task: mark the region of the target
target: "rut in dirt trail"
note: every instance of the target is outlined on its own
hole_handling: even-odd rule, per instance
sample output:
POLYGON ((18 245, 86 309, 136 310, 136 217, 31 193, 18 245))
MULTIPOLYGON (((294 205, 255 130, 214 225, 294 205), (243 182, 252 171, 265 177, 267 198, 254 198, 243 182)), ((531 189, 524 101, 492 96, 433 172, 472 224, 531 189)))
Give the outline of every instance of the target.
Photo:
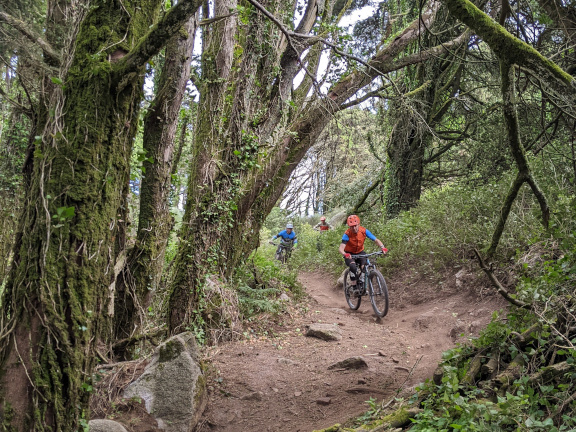
POLYGON ((208 352, 213 367, 208 377, 209 401, 199 431, 275 431, 308 432, 342 422, 367 410, 368 399, 388 400, 396 395, 399 387, 409 388, 431 376, 441 357, 442 352, 452 347, 462 334, 474 334, 489 322, 492 312, 503 307, 503 301, 497 296, 478 296, 478 287, 462 288, 467 276, 473 281, 475 276, 466 274, 457 281, 452 274, 442 283, 431 283, 420 277, 415 282, 387 280, 390 293, 390 310, 386 317, 377 320, 367 295, 356 312, 348 308, 342 289, 331 276, 320 273, 301 273, 300 279, 309 297, 299 312, 285 317, 279 324, 275 336, 254 336, 249 339, 224 344, 208 352), (305 328, 314 323, 337 324, 342 334, 342 340, 328 342, 304 336, 305 328), (357 370, 327 369, 332 365, 349 357, 363 357, 369 368, 357 370))

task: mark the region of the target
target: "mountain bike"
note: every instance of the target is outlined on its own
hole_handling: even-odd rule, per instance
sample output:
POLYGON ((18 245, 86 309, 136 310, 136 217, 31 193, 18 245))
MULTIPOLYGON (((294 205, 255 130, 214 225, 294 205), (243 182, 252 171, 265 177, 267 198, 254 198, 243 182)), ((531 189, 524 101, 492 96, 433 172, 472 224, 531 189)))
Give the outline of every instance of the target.
POLYGON ((356 286, 351 285, 350 273, 350 269, 346 270, 344 277, 344 292, 347 303, 351 309, 356 310, 360 307, 362 296, 369 295, 372 306, 375 313, 378 317, 384 317, 388 313, 389 303, 389 296, 386 282, 382 274, 376 268, 375 264, 371 263, 367 257, 385 255, 380 251, 368 254, 351 255, 351 259, 360 258, 367 258, 366 265, 362 268, 358 266, 356 278, 357 284, 356 286))
POLYGON ((290 257, 292 251, 293 245, 292 241, 287 241, 281 240, 278 244, 271 241, 269 243, 277 247, 275 255, 275 259, 285 264, 290 257))

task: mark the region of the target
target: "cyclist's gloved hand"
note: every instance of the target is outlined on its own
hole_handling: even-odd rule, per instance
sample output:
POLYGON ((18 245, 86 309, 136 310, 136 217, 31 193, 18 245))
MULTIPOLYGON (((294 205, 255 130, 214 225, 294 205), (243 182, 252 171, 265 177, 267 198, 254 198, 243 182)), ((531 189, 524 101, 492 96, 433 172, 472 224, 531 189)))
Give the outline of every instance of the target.
POLYGON ((351 258, 351 254, 350 253, 346 253, 344 256, 345 259, 349 259, 351 258))
POLYGON ((275 245, 276 244, 272 241, 274 240, 270 240, 269 242, 271 245, 275 245))
POLYGON ((388 251, 389 250, 385 247, 383 245, 381 249, 383 254, 386 254, 388 251))

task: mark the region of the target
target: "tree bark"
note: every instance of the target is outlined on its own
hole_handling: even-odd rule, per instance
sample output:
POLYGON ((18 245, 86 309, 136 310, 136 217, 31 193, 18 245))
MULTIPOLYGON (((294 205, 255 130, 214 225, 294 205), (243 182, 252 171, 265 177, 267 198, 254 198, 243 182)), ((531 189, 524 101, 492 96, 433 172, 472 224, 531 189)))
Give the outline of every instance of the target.
MULTIPOLYGON (((151 295, 158 287, 161 278, 167 241, 173 225, 169 207, 169 200, 176 130, 182 101, 190 75, 191 65, 191 58, 196 28, 196 18, 192 16, 182 28, 181 32, 167 45, 164 65, 161 72, 156 96, 144 120, 143 147, 144 151, 143 176, 140 193, 139 221, 136 242, 129 254, 126 267, 119 276, 116 287, 117 293, 115 300, 115 339, 120 340, 132 337, 142 325, 143 316, 150 302, 151 295)), ((115 349, 115 354, 125 359, 128 353, 120 349, 125 346, 115 349)))
MULTIPOLYGON (((156 0, 134 2, 94 0, 75 40, 74 49, 61 73, 63 85, 55 84, 53 93, 44 99, 50 104, 39 108, 47 113, 38 127, 40 139, 34 140, 34 151, 27 163, 28 185, 21 222, 21 233, 15 249, 14 264, 1 299, 0 332, 0 416, 6 429, 16 431, 77 431, 89 418, 88 406, 89 388, 96 356, 96 345, 103 336, 110 337, 114 286, 114 263, 124 246, 125 222, 121 218, 128 189, 130 157, 142 95, 144 52, 151 56, 177 31, 186 15, 176 23, 161 21, 153 30, 163 29, 162 37, 155 37, 152 45, 146 36, 159 10, 160 2, 156 0), (128 69, 121 57, 133 50, 139 51, 136 60, 133 56, 128 69)), ((172 9, 181 11, 193 2, 184 2, 172 9)))

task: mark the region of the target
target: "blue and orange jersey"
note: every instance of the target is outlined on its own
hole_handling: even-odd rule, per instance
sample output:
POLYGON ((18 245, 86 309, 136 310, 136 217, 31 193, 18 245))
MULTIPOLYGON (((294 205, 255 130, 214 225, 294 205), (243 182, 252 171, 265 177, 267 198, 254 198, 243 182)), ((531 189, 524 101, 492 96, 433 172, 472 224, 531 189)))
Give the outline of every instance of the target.
POLYGON ((344 251, 348 253, 354 254, 358 254, 364 250, 364 242, 367 237, 375 242, 376 237, 368 230, 364 227, 360 226, 358 232, 356 233, 353 232, 352 228, 349 228, 344 234, 342 238, 342 243, 346 244, 344 251))

